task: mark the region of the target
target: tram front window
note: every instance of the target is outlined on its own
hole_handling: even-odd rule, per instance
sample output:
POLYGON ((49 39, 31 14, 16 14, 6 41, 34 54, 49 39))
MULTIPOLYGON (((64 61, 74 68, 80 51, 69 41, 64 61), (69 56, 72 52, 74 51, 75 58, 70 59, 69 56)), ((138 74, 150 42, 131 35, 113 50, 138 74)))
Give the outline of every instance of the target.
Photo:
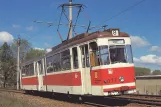
POLYGON ((107 65, 111 63, 111 64, 118 63, 133 63, 133 58, 132 54, 131 45, 124 45, 126 46, 122 45, 119 45, 109 46, 109 50, 108 51, 108 46, 106 45, 102 46, 99 46, 100 60, 100 64, 103 65, 107 65))
POLYGON ((122 62, 126 63, 126 51, 124 46, 111 46, 109 47, 110 55, 111 63, 113 64, 114 63, 118 63, 122 62))
POLYGON ((100 58, 100 64, 102 65, 106 65, 110 64, 109 57, 108 46, 106 45, 102 46, 99 46, 100 58))
POLYGON ((126 45, 127 57, 128 64, 129 63, 133 63, 133 57, 132 52, 131 45, 126 45))
POLYGON ((130 45, 122 46, 124 45, 120 46, 116 45, 117 46, 111 46, 109 47, 110 55, 111 62, 112 64, 115 63, 133 63, 132 58, 132 54, 130 45))

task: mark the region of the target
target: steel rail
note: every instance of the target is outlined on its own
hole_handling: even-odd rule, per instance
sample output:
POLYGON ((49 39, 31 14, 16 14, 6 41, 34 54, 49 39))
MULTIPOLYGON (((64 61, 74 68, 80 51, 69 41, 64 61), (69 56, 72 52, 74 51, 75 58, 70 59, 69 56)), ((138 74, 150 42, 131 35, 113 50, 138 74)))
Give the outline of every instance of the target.
POLYGON ((121 95, 123 96, 118 96, 106 97, 104 98, 116 100, 128 101, 132 103, 144 104, 149 105, 161 106, 161 96, 151 95, 121 95))
POLYGON ((151 97, 161 98, 161 95, 151 95, 139 94, 125 94, 125 96, 130 96, 143 97, 150 97, 153 98, 151 97))

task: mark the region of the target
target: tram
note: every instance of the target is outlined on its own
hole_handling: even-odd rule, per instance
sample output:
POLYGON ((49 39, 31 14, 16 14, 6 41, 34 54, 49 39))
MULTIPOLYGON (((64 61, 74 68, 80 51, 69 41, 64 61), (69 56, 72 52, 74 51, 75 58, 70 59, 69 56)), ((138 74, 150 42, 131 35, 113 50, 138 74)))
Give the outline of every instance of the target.
POLYGON ((76 36, 68 40, 64 41, 60 44, 52 48, 52 51, 48 53, 43 56, 33 59, 23 63, 21 67, 21 89, 28 91, 36 91, 56 93, 61 93, 73 95, 78 95, 83 96, 87 95, 96 96, 103 96, 127 94, 136 93, 135 76, 133 58, 132 53, 131 42, 130 38, 128 34, 124 32, 122 32, 118 29, 109 29, 102 31, 98 31, 91 33, 84 33, 76 36))

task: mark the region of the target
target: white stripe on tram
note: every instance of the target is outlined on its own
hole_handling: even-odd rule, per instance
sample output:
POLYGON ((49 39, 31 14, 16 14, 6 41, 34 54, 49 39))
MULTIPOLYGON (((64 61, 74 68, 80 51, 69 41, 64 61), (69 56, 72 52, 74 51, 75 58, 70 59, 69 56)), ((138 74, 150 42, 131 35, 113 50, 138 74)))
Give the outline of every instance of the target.
POLYGON ((105 85, 104 84, 103 89, 111 88, 115 88, 123 86, 135 86, 135 82, 132 82, 130 83, 117 84, 109 85, 105 85))

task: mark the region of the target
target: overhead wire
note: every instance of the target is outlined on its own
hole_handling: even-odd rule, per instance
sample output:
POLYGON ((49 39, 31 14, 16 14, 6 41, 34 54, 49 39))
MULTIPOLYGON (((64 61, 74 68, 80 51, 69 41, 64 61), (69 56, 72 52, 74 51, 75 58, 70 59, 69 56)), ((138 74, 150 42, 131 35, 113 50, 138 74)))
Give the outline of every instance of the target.
MULTIPOLYGON (((42 31, 37 33, 33 35, 35 35, 36 36, 32 36, 26 40, 28 41, 32 39, 38 35, 42 32, 43 32, 47 29, 42 29, 44 30, 40 30, 42 31)), ((53 19, 56 20, 57 20, 57 18, 53 19)), ((49 25, 48 27, 50 27, 49 25)))
POLYGON ((129 7, 123 10, 116 14, 112 16, 106 20, 99 24, 98 25, 104 24, 105 23, 110 20, 111 20, 116 17, 128 11, 137 6, 147 0, 142 0, 129 7))
MULTIPOLYGON (((42 30, 42 31, 35 34, 35 36, 32 36, 26 40, 28 41, 32 39, 38 35, 42 32, 43 32, 47 29, 42 30)), ((55 17, 54 20, 55 21, 59 18, 57 17, 55 17)), ((58 12, 57 10, 56 12, 58 12)), ((49 25, 48 27, 50 27, 49 25)))
MULTIPOLYGON (((45 28, 43 31, 42 29, 42 31, 35 34, 35 36, 32 36, 26 40, 28 41, 39 35, 40 33, 46 30, 45 28)), ((24 44, 26 42, 21 42, 24 44)))
MULTIPOLYGON (((20 53, 20 55, 23 55, 23 57, 25 52, 24 50, 27 50, 26 53, 28 50, 27 50, 27 47, 29 47, 31 50, 32 47, 31 44, 28 44, 29 43, 28 41, 34 38, 34 37, 37 37, 37 35, 38 35, 46 30, 47 29, 41 30, 41 32, 38 32, 38 33, 34 34, 35 36, 32 36, 30 38, 27 39, 25 39, 26 41, 22 41, 23 38, 21 38, 23 36, 19 34, 19 36, 17 36, 21 38, 20 42, 21 41, 21 45, 23 45, 24 43, 25 47, 23 47, 23 52, 22 53, 20 53), (26 46, 28 46, 26 47, 26 46), (27 41, 27 42, 26 42, 27 41), (27 43, 28 42, 28 43, 27 43)), ((14 39, 14 41, 17 46, 17 41, 18 41, 18 39, 14 39)))

